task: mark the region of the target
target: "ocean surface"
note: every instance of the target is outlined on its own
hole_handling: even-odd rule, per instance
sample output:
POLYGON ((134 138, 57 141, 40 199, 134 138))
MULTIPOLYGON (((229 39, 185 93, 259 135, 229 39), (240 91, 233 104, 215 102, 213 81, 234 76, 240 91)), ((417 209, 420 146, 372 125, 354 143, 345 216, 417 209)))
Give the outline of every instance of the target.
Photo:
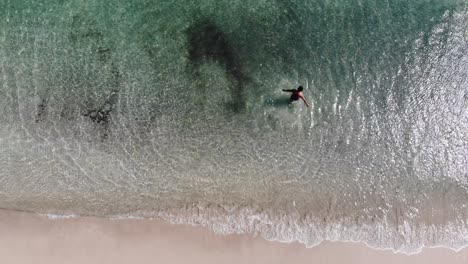
POLYGON ((413 253, 424 247, 442 246, 457 249, 468 246, 468 10, 466 1, 448 0, 256 0, 133 0, 98 1, 94 0, 1 0, 0 5, 0 208, 54 215, 88 215, 111 218, 142 217, 206 226, 220 233, 252 233, 270 240, 289 242, 297 241, 312 247, 324 240, 361 241, 373 247, 413 253), (294 88, 303 85, 310 108, 299 102, 288 105, 288 95, 280 90, 294 88))

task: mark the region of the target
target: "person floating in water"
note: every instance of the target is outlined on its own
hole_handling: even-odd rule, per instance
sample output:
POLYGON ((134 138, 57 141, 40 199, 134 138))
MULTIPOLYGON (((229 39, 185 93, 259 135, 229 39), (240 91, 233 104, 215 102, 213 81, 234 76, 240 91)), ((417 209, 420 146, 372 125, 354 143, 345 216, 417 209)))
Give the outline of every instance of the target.
POLYGON ((298 101, 296 100, 302 99, 307 107, 309 107, 309 104, 305 98, 304 94, 302 92, 304 87, 300 86, 296 89, 283 89, 284 92, 290 92, 292 93, 290 99, 290 103, 294 102, 292 101, 298 101))

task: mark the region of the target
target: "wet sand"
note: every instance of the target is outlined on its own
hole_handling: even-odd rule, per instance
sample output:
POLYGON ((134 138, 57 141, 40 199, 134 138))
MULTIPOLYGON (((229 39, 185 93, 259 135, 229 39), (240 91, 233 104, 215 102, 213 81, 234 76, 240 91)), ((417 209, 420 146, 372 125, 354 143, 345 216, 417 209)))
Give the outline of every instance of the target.
POLYGON ((443 248, 426 249, 415 255, 407 255, 385 250, 371 249, 360 243, 342 242, 327 242, 313 248, 306 248, 298 243, 289 244, 269 241, 250 235, 218 235, 204 228, 180 225, 172 225, 158 220, 112 220, 88 217, 54 220, 36 214, 4 210, 0 210, 0 255, 1 263, 45 263, 49 264, 62 263, 98 263, 102 264, 137 263, 192 263, 196 264, 241 263, 325 263, 358 263, 362 264, 371 263, 388 264, 392 263, 425 264, 447 264, 468 263, 468 247, 458 252, 443 248))

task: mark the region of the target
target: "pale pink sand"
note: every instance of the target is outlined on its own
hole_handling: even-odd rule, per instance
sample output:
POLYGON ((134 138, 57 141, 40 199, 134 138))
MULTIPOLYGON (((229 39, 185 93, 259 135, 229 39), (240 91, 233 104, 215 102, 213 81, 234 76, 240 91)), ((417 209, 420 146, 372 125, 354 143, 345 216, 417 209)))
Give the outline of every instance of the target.
POLYGON ((267 241, 247 235, 235 235, 225 236, 217 235, 204 228, 169 224, 154 220, 112 220, 93 218, 81 218, 61 220, 50 220, 45 217, 29 213, 0 210, 0 263, 10 264, 25 263, 61 263, 87 263, 113 264, 126 263, 189 263, 193 264, 248 263, 324 263, 358 263, 363 264, 370 263, 385 264, 389 263, 434 264, 442 264, 468 263, 468 249, 457 252, 441 248, 424 250, 421 254, 408 256, 401 254, 395 254, 389 251, 373 250, 361 244, 331 242, 323 243, 318 247, 306 249, 302 244, 289 244, 267 241))

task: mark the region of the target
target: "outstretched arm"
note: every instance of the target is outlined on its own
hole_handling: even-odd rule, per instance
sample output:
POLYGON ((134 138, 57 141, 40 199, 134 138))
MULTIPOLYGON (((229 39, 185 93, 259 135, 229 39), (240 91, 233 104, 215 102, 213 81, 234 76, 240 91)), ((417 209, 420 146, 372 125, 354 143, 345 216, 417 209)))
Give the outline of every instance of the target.
POLYGON ((294 92, 294 89, 282 89, 282 91, 287 92, 294 92))
POLYGON ((307 107, 310 107, 309 103, 307 101, 303 95, 301 98, 304 102, 307 107))

